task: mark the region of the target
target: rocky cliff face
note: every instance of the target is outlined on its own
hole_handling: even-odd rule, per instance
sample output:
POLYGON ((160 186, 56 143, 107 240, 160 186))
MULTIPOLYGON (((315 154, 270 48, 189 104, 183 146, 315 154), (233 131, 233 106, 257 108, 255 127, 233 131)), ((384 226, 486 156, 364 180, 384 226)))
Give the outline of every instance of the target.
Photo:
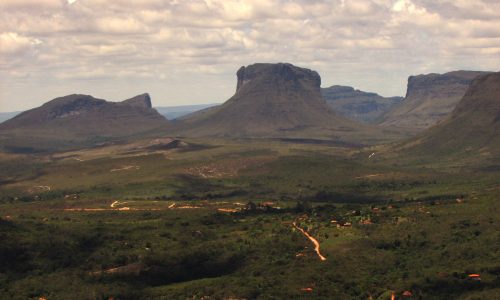
POLYGON ((486 72, 468 71, 456 71, 443 74, 430 74, 426 75, 410 76, 408 80, 407 91, 405 99, 391 110, 381 116, 378 123, 382 125, 386 125, 422 130, 436 124, 448 116, 453 110, 465 93, 472 81, 480 75, 488 74, 486 72))
POLYGON ((237 73, 237 85, 235 95, 228 100, 223 105, 205 110, 186 117, 178 124, 177 131, 180 135, 193 136, 265 137, 305 137, 309 138, 324 137, 339 139, 343 137, 354 139, 371 131, 371 137, 375 136, 372 129, 345 118, 333 112, 322 98, 320 89, 321 79, 317 72, 285 63, 271 64, 259 64, 240 68, 237 73))
POLYGON ((311 87, 318 90, 321 84, 321 79, 318 73, 308 69, 296 67, 290 64, 282 63, 278 64, 255 64, 247 67, 243 66, 237 71, 237 87, 236 92, 238 92, 248 83, 253 82, 258 84, 260 81, 269 80, 277 85, 280 80, 279 84, 287 84, 291 87, 299 88, 302 87, 311 87))
POLYGON ((151 96, 150 98, 149 94, 145 93, 145 94, 138 95, 132 98, 125 100, 120 103, 124 104, 129 105, 137 107, 141 107, 145 109, 152 109, 151 96))
POLYGON ((500 72, 479 76, 473 81, 463 97, 448 118, 436 126, 422 133, 416 140, 409 143, 409 149, 413 149, 423 153, 429 153, 433 155, 443 154, 444 155, 457 152, 467 152, 478 158, 498 157, 500 150, 500 72))
POLYGON ((322 88, 321 91, 323 97, 329 106, 335 111, 344 116, 357 121, 368 123, 372 123, 383 114, 402 101, 403 97, 392 97, 386 98, 374 93, 360 91, 348 86, 342 86, 336 85, 326 88, 322 88))
POLYGON ((147 135, 153 132, 161 132, 169 127, 169 122, 155 110, 151 108, 151 101, 149 95, 145 94, 120 102, 110 102, 87 95, 74 94, 54 99, 37 108, 22 113, 11 119, 0 124, 0 138, 4 147, 18 147, 42 149, 49 149, 53 147, 78 147, 84 145, 91 145, 93 141, 100 142, 121 140, 133 136, 138 137, 143 134, 147 135))

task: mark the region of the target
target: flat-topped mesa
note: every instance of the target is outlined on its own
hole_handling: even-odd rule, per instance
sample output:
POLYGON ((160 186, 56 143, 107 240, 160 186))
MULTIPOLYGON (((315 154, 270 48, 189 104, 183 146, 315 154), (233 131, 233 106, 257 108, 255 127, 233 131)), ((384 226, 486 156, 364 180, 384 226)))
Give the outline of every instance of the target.
POLYGON ((151 98, 149 94, 148 93, 144 93, 123 101, 121 103, 129 105, 136 107, 140 107, 148 109, 152 108, 151 98))
POLYGON ((438 123, 446 118, 453 110, 463 96, 473 80, 481 75, 488 74, 488 72, 472 71, 455 71, 442 74, 433 73, 424 75, 410 76, 408 79, 407 91, 405 99, 399 104, 380 117, 379 124, 384 125, 411 128, 421 131, 438 123))
POLYGON ((421 94, 427 94, 432 95, 437 93, 441 93, 447 95, 458 95, 458 97, 462 97, 472 81, 474 79, 480 75, 486 74, 486 72, 476 71, 454 71, 443 74, 434 73, 423 75, 409 76, 407 88, 407 98, 421 94))
POLYGON ((333 93, 334 93, 338 96, 335 98, 339 98, 339 96, 342 96, 347 93, 354 93, 358 90, 356 90, 352 87, 348 86, 335 85, 327 88, 325 89, 327 89, 333 93))
POLYGON ((265 83, 275 85, 280 85, 285 84, 291 87, 295 86, 297 88, 308 86, 310 88, 317 89, 318 94, 320 90, 321 78, 317 72, 307 69, 294 66, 288 63, 279 63, 275 64, 265 63, 256 63, 246 67, 242 66, 237 72, 237 86, 236 90, 237 94, 243 87, 250 87, 258 83, 265 83))
POLYGON ((482 75, 473 80, 466 92, 464 96, 456 106, 450 116, 440 123, 419 135, 416 139, 406 143, 404 146, 405 152, 410 151, 426 154, 433 157, 443 156, 447 157, 457 152, 462 160, 464 154, 479 159, 492 159, 499 156, 500 134, 500 72, 482 75))
POLYGON ((201 137, 276 138, 322 138, 369 143, 378 132, 374 129, 345 118, 333 112, 322 97, 320 88, 321 78, 317 72, 285 63, 272 64, 268 63, 258 63, 240 68, 237 72, 237 83, 236 93, 222 105, 192 114, 176 124, 176 134, 180 136, 201 137))

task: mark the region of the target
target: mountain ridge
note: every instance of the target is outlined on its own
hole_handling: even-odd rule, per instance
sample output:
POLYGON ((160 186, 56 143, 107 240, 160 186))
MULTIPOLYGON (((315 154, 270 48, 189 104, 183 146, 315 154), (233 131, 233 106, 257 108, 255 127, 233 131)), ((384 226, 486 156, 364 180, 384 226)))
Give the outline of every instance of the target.
POLYGON ((478 76, 488 74, 488 72, 478 71, 468 71, 461 70, 457 71, 453 71, 442 74, 434 73, 409 76, 406 95, 403 101, 379 117, 376 123, 383 126, 391 126, 414 129, 421 131, 438 123, 449 115, 464 95, 471 82, 478 76))
POLYGON ((218 137, 275 138, 306 137, 357 140, 365 139, 368 143, 381 133, 379 129, 367 126, 346 118, 334 112, 326 103, 321 94, 321 78, 317 72, 285 63, 270 64, 266 63, 258 63, 240 68, 237 72, 237 81, 235 94, 220 106, 209 108, 184 117, 176 125, 176 135, 192 137, 218 137))
POLYGON ((351 119, 366 123, 373 123, 383 114, 402 101, 403 97, 385 97, 373 92, 367 92, 356 89, 350 86, 334 85, 329 87, 321 89, 322 96, 330 107, 335 111, 340 114, 351 119))
POLYGON ((461 100, 452 112, 450 116, 437 125, 422 133, 410 142, 404 144, 401 148, 410 151, 440 157, 444 155, 459 154, 477 155, 484 158, 488 157, 492 158, 497 156, 500 152, 498 149, 500 145, 500 72, 481 75, 475 79, 473 81, 461 100))
POLYGON ((87 146, 108 141, 118 141, 142 134, 147 136, 158 130, 157 135, 170 126, 169 122, 155 110, 151 108, 151 100, 148 94, 139 95, 121 102, 110 102, 87 95, 79 94, 73 94, 53 99, 36 108, 24 112, 0 124, 0 131, 1 143, 3 147, 45 149, 87 146))

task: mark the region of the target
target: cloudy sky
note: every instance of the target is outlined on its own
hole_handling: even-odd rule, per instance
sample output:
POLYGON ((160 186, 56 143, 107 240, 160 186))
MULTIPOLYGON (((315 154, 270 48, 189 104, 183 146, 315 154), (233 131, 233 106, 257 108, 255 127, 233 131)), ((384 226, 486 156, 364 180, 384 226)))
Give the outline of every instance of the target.
POLYGON ((0 0, 0 111, 23 110, 37 106, 55 97, 73 93, 82 93, 109 100, 117 101, 145 92, 150 93, 156 106, 222 102, 235 92, 237 68, 256 62, 288 62, 318 71, 322 77, 322 85, 343 84, 388 96, 404 95, 408 75, 434 72, 441 73, 458 69, 500 71, 500 0, 208 0, 0 0))

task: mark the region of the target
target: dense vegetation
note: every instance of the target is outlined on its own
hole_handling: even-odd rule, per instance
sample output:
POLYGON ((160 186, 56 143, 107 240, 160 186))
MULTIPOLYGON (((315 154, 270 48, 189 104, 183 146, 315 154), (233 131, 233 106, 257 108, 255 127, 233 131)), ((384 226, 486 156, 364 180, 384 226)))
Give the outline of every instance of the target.
POLYGON ((267 298, 289 299, 307 297, 330 299, 390 299, 393 292, 398 299, 410 294, 413 299, 494 299, 500 292, 500 237, 497 198, 499 174, 492 161, 475 163, 475 168, 461 168, 441 162, 437 168, 399 157, 367 159, 367 153, 328 145, 283 144, 275 141, 240 143, 236 141, 189 150, 185 148, 150 152, 133 152, 125 146, 43 156, 1 156, 0 218, 0 298, 13 299, 141 299, 243 299, 267 298), (325 261, 319 259, 310 240, 293 226, 294 222, 319 241, 325 261), (480 274, 480 280, 475 279, 471 274, 480 274))

